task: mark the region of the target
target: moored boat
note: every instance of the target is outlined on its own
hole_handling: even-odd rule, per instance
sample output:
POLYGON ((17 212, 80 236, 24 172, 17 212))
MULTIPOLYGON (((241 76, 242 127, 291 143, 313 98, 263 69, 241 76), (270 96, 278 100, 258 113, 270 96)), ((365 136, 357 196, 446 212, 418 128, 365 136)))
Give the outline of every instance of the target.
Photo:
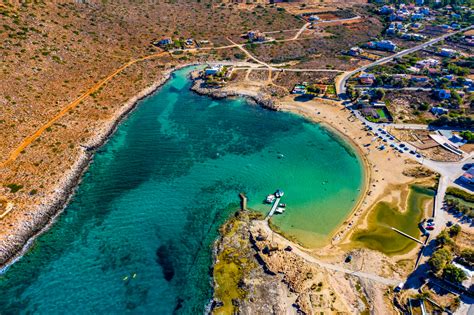
POLYGON ((277 208, 276 208, 275 212, 279 214, 282 214, 285 210, 285 208, 279 207, 277 208))
POLYGON ((275 195, 271 194, 267 196, 265 200, 266 203, 272 203, 275 199, 275 195))

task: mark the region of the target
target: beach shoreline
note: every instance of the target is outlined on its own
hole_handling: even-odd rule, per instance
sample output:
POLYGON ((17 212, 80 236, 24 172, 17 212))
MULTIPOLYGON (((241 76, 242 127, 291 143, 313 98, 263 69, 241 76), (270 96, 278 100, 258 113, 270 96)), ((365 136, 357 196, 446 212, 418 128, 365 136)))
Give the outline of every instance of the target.
MULTIPOLYGON (((80 183, 83 175, 87 170, 96 150, 106 143, 116 130, 118 126, 137 106, 140 100, 158 91, 161 86, 166 83, 174 71, 191 66, 201 65, 194 63, 190 64, 182 64, 163 72, 160 79, 127 101, 121 108, 100 130, 93 139, 89 141, 73 166, 63 177, 58 189, 37 208, 38 214, 35 221, 29 224, 29 229, 24 229, 19 241, 9 245, 9 248, 5 249, 8 245, 4 245, 0 254, 0 273, 4 272, 15 262, 25 254, 37 237, 49 229, 73 197, 75 190, 80 183)), ((245 89, 208 89, 202 88, 199 79, 191 78, 194 82, 192 89, 196 93, 214 98, 243 97, 264 108, 276 111, 284 111, 303 116, 313 122, 322 124, 328 131, 333 133, 344 141, 350 144, 350 147, 356 151, 363 165, 364 183, 358 202, 347 215, 343 221, 328 238, 329 244, 309 249, 332 247, 344 239, 344 237, 354 224, 348 222, 363 211, 362 204, 366 201, 373 175, 373 169, 368 157, 364 154, 361 144, 351 137, 343 128, 339 128, 337 124, 323 117, 302 108, 287 105, 284 100, 275 102, 274 98, 264 94, 245 89)), ((335 106, 336 102, 324 100, 316 100, 323 104, 330 102, 330 106, 335 106)), ((347 111, 342 105, 337 109, 347 111)))
MULTIPOLYGON (((229 89, 205 88, 202 87, 202 80, 195 78, 192 90, 196 93, 214 98, 234 97, 236 96, 250 99, 260 106, 269 110, 284 111, 304 117, 313 123, 321 124, 326 129, 337 137, 339 137, 353 149, 362 163, 363 173, 364 177, 360 195, 357 202, 344 218, 344 222, 340 224, 327 238, 323 244, 318 245, 307 248, 312 250, 325 247, 329 245, 334 245, 337 243, 334 238, 342 232, 346 232, 344 228, 344 223, 352 217, 359 209, 364 200, 369 188, 372 175, 371 167, 367 157, 365 156, 359 143, 350 138, 349 135, 335 125, 320 117, 316 117, 296 108, 288 107, 274 101, 268 102, 269 98, 264 96, 263 93, 258 93, 245 89, 239 89, 227 88, 229 89)), ((273 231, 281 234, 283 237, 294 240, 294 238, 287 235, 282 231, 273 231)), ((340 109, 343 109, 342 104, 340 109)))

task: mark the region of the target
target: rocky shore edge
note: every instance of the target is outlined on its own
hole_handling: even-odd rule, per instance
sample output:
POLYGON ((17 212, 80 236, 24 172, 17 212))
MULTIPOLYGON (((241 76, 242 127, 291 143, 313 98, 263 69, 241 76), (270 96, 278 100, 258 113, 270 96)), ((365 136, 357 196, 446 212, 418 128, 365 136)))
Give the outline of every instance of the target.
POLYGON ((279 109, 271 97, 263 93, 254 93, 250 91, 246 90, 240 90, 228 89, 217 87, 208 86, 203 79, 198 76, 198 75, 194 73, 190 76, 194 83, 191 90, 200 95, 204 95, 216 99, 220 99, 232 97, 243 97, 269 110, 278 111, 279 109))
POLYGON ((154 93, 164 84, 170 79, 173 72, 180 69, 192 65, 188 64, 184 64, 165 71, 161 74, 161 78, 128 100, 115 115, 115 116, 106 123, 86 145, 80 145, 83 149, 74 165, 66 172, 58 186, 50 197, 45 200, 36 208, 34 212, 30 212, 30 217, 28 221, 22 221, 18 229, 18 233, 9 237, 7 241, 0 242, 0 274, 4 272, 14 263, 24 255, 37 237, 50 228, 50 227, 65 208, 73 196, 74 192, 88 168, 96 150, 103 146, 115 132, 120 123, 137 107, 139 101, 154 93))

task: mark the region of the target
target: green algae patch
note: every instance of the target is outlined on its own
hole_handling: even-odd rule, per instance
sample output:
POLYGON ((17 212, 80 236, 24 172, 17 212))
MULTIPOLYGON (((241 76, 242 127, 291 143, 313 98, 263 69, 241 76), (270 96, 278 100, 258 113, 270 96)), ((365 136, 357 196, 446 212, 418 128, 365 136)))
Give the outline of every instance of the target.
POLYGON ((239 212, 236 217, 232 218, 222 226, 220 230, 221 236, 219 247, 213 272, 214 282, 214 299, 219 301, 212 313, 221 315, 238 313, 238 301, 242 301, 247 295, 245 283, 245 278, 249 276, 250 272, 258 266, 247 256, 251 254, 246 247, 242 238, 248 218, 253 215, 247 213, 239 212))
POLYGON ((234 314, 236 306, 234 305, 233 301, 239 300, 245 298, 246 292, 241 288, 239 286, 243 278, 243 273, 242 269, 244 268, 243 263, 231 250, 226 250, 218 256, 219 261, 214 268, 214 280, 216 284, 215 295, 216 299, 222 302, 222 305, 215 309, 213 313, 216 314, 234 314))
POLYGON ((407 253, 416 246, 415 242, 393 231, 390 227, 394 227, 418 239, 420 235, 418 224, 422 219, 426 202, 432 199, 434 194, 432 190, 419 186, 412 185, 410 189, 406 211, 401 212, 396 205, 386 202, 381 202, 377 203, 367 219, 368 223, 367 229, 356 231, 351 239, 358 244, 371 249, 379 251, 391 256, 407 253))

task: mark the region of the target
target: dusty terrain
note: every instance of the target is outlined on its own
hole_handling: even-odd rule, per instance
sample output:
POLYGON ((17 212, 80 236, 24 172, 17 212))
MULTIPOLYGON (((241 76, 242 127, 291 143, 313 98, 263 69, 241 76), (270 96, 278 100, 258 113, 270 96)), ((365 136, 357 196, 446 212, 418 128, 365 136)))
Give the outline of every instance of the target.
POLYGON ((231 48, 224 50, 204 50, 195 55, 190 53, 174 54, 163 53, 150 43, 165 36, 180 38, 193 37, 197 40, 210 40, 210 46, 228 43, 226 36, 240 34, 252 27, 263 30, 284 29, 301 27, 302 22, 285 12, 269 7, 241 11, 232 7, 213 7, 208 3, 177 1, 172 3, 154 2, 139 3, 126 1, 103 2, 95 1, 77 1, 69 3, 17 3, 3 2, 0 7, 4 23, 0 35, 3 44, 0 50, 2 61, 0 80, 0 201, 0 265, 4 264, 9 257, 54 216, 77 179, 78 172, 84 167, 89 148, 100 143, 118 118, 130 109, 137 97, 151 91, 165 76, 165 72, 177 65, 201 60, 234 58, 235 50, 231 48), (146 55, 152 58, 142 60, 146 55))
MULTIPOLYGON (((132 109, 137 99, 149 93, 163 82, 170 70, 185 63, 210 60, 249 60, 236 48, 165 53, 149 43, 166 36, 210 41, 209 46, 229 45, 228 37, 233 38, 252 28, 262 31, 297 29, 303 25, 302 20, 276 7, 242 7, 230 4, 219 6, 204 2, 136 3, 120 1, 109 4, 90 1, 67 4, 0 5, 6 21, 0 36, 4 43, 0 51, 4 62, 2 66, 0 102, 0 134, 2 141, 0 148, 0 265, 4 264, 16 253, 58 213, 77 182, 95 147, 101 144, 113 129, 117 121, 132 109), (133 63, 116 73, 123 65, 154 54, 152 58, 133 63), (115 75, 105 83, 99 84, 111 74, 115 75)), ((284 72, 252 71, 235 71, 235 81, 220 92, 249 95, 255 98, 278 97, 278 109, 298 113, 347 135, 364 158, 367 168, 367 193, 353 213, 334 236, 332 244, 312 255, 326 255, 329 261, 340 261, 346 251, 333 246, 344 243, 358 220, 390 189, 413 182, 413 178, 402 173, 414 165, 394 152, 376 150, 378 145, 351 113, 335 102, 321 99, 298 102, 287 91, 296 83, 306 80, 325 85, 331 85, 335 74, 322 72, 309 74, 284 72)), ((256 270, 246 283, 249 287, 262 288, 268 279, 282 303, 273 306, 283 313, 295 302, 306 312, 361 312, 370 310, 389 314, 386 286, 324 269, 319 266, 305 263, 300 257, 282 248, 259 229, 251 231, 249 225, 242 225, 242 232, 249 240, 258 238, 256 251, 266 268, 279 275, 276 279, 256 270), (265 247, 279 248, 263 255, 265 247)), ((307 32, 301 40, 252 47, 251 53, 266 62, 290 62, 296 68, 335 68, 345 70, 355 67, 360 61, 339 56, 338 52, 379 34, 383 27, 377 18, 368 18, 358 23, 328 26, 321 32, 307 32)), ((379 275, 398 278, 406 270, 396 267, 396 259, 388 259, 377 252, 362 250, 353 252, 354 259, 352 267, 379 275)), ((257 288, 242 308, 262 310, 255 305, 262 299, 257 288)), ((338 6, 346 7, 352 3, 325 3, 315 6, 321 13, 338 6)), ((354 12, 366 14, 362 6, 354 12)), ((247 254, 255 250, 246 244, 247 254)), ((298 10, 293 6, 281 5, 289 9, 298 10)), ((255 269, 261 262, 250 265, 255 269)))
MULTIPOLYGON (((215 288, 213 308, 213 314, 227 314, 235 312, 243 314, 261 314, 265 313, 284 314, 294 314, 298 312, 307 314, 326 313, 361 313, 370 311, 382 314, 392 314, 386 286, 370 280, 347 275, 341 272, 329 270, 317 264, 309 263, 289 248, 282 238, 269 234, 261 225, 263 221, 253 221, 254 217, 246 211, 240 211, 221 228, 221 237, 216 244, 214 276, 215 288)), ((363 267, 359 256, 350 264, 352 268, 359 269, 363 267)))

